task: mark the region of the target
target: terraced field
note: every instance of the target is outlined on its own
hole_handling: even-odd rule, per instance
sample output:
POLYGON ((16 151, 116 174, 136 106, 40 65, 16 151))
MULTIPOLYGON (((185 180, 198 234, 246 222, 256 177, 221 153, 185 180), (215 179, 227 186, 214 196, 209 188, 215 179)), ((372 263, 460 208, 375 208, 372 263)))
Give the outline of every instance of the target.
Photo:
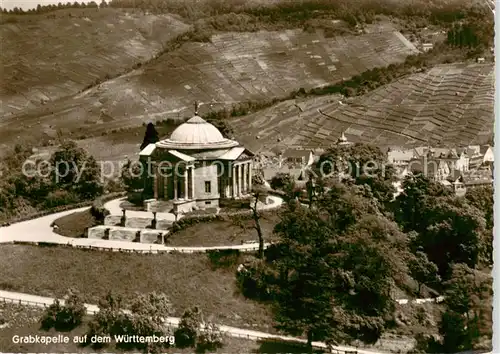
MULTIPOLYGON (((38 134, 37 141, 52 136, 60 129, 67 136, 80 137, 99 136, 102 132, 127 127, 139 126, 144 122, 192 115, 192 105, 195 100, 207 103, 214 102, 213 109, 236 102, 286 96, 292 91, 301 87, 312 88, 353 76, 370 68, 401 62, 417 50, 400 33, 386 26, 362 35, 326 38, 320 33, 308 33, 301 30, 292 30, 280 32, 226 33, 213 36, 210 43, 186 43, 179 49, 163 55, 152 63, 72 97, 47 104, 42 108, 4 119, 0 123, 0 142, 11 144, 26 137, 25 131, 31 128, 30 135, 38 134)), ((209 110, 209 104, 200 108, 209 110)))
POLYGON ((355 142, 360 141, 376 144, 381 146, 421 144, 429 139, 429 142, 455 145, 486 142, 493 134, 494 112, 494 66, 490 64, 449 64, 435 67, 428 71, 414 74, 365 95, 346 102, 337 96, 321 97, 308 99, 303 102, 287 101, 260 112, 231 120, 231 124, 238 134, 238 139, 251 149, 258 151, 289 147, 324 148, 334 143, 344 130, 348 139, 355 142), (303 112, 295 105, 298 103, 303 112))
POLYGON ((106 75, 115 76, 131 68, 134 64, 148 60, 161 50, 164 44, 176 36, 188 30, 189 26, 169 15, 151 15, 123 11, 115 9, 66 9, 43 15, 10 16, 0 24, 0 39, 1 43, 0 60, 3 69, 0 90, 0 117, 40 106, 42 101, 50 101, 77 93, 98 79, 104 79, 106 75))

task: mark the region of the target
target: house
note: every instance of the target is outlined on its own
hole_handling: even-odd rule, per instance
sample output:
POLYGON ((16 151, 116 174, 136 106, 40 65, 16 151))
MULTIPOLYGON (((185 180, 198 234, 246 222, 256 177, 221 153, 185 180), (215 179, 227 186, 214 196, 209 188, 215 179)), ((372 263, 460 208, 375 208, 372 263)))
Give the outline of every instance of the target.
POLYGON ((485 169, 491 169, 494 161, 493 148, 489 145, 473 145, 467 147, 468 153, 470 157, 469 168, 470 170, 485 169))
POLYGON ((432 49, 433 49, 433 44, 431 43, 424 43, 422 46, 423 51, 426 52, 432 49))
POLYGON ((465 172, 469 170, 469 165, 470 159, 469 155, 468 150, 463 148, 459 149, 451 148, 440 148, 422 147, 418 147, 414 149, 416 157, 420 159, 424 157, 429 161, 437 160, 435 161, 444 161, 448 166, 450 170, 456 169, 465 172))
POLYGON ((423 157, 413 159, 409 162, 408 167, 408 171, 414 174, 422 174, 428 178, 433 181, 439 182, 445 179, 450 174, 451 170, 448 164, 444 160, 438 159, 429 159, 425 156, 421 156, 423 157))
POLYGON ((407 172, 407 168, 409 163, 415 156, 414 149, 394 149, 389 148, 387 152, 387 159, 388 163, 392 165, 396 169, 396 173, 402 176, 407 172))
POLYGON ((302 167, 300 168, 311 166, 314 161, 314 155, 311 150, 289 149, 285 151, 281 154, 282 159, 282 163, 288 165, 298 167, 302 167))

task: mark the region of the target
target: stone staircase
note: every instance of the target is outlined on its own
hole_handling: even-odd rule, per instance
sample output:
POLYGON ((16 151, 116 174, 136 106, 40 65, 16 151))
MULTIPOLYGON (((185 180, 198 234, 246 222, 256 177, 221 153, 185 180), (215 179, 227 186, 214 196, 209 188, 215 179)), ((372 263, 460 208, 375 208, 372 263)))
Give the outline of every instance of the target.
POLYGON ((168 233, 168 231, 164 230, 143 229, 117 226, 101 225, 88 229, 88 239, 97 239, 132 242, 137 242, 149 244, 164 244, 164 238, 168 233))
MULTIPOLYGON (((151 229, 153 219, 152 215, 151 217, 126 217, 125 225, 124 226, 129 228, 144 229, 151 229)), ((108 215, 105 219, 104 224, 106 226, 121 226, 121 216, 112 215, 108 215)), ((161 230, 165 231, 169 230, 173 223, 172 221, 167 220, 157 219, 155 230, 161 230)))

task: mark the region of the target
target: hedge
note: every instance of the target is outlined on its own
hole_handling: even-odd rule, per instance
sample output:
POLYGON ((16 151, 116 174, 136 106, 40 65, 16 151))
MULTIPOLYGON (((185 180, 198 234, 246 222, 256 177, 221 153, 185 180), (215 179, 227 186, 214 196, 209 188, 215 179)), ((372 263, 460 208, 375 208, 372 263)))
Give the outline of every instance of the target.
POLYGON ((90 206, 94 207, 94 204, 102 205, 108 201, 125 195, 125 192, 115 192, 98 197, 96 200, 89 200, 83 201, 79 203, 66 205, 48 209, 28 215, 13 219, 4 221, 12 224, 26 221, 38 218, 52 214, 61 212, 90 206))

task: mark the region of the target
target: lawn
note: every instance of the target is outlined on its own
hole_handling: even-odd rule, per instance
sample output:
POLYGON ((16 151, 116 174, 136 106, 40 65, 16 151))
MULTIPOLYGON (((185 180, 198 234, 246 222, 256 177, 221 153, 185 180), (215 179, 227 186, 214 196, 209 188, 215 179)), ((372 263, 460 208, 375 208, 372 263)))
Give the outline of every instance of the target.
POLYGON ((57 234, 64 236, 76 238, 80 238, 85 236, 85 232, 89 227, 93 227, 99 224, 98 223, 94 216, 91 214, 90 209, 79 212, 76 212, 62 217, 54 221, 54 224, 58 226, 58 228, 54 230, 57 234))
MULTIPOLYGON (((75 336, 82 336, 85 334, 90 317, 86 318, 83 325, 69 332, 61 333, 70 338, 70 343, 66 344, 53 344, 49 346, 44 344, 20 344, 14 343, 12 339, 14 335, 25 336, 30 335, 51 336, 61 334, 55 330, 45 331, 41 330, 38 321, 42 314, 43 309, 10 304, 0 303, 0 322, 3 326, 0 324, 0 347, 3 351, 12 352, 46 352, 48 348, 51 352, 77 352, 82 353, 105 352, 111 350, 116 353, 128 353, 112 346, 100 350, 87 347, 81 347, 71 342, 75 336)), ((256 341, 240 338, 236 338, 228 336, 224 338, 224 343, 223 347, 218 349, 215 353, 281 353, 285 352, 290 353, 298 353, 305 352, 305 348, 299 344, 282 342, 260 341, 256 341)), ((172 348, 168 352, 181 354, 194 352, 192 348, 172 348)))
POLYGON ((143 293, 159 291, 168 295, 174 306, 175 316, 180 316, 187 307, 199 305, 208 316, 213 316, 216 321, 223 324, 272 332, 272 311, 266 306, 245 298, 238 291, 235 281, 235 269, 241 261, 236 259, 233 266, 216 269, 205 254, 160 254, 156 255, 124 254, 116 252, 101 252, 55 247, 40 247, 20 245, 1 245, 0 250, 0 289, 22 292, 45 296, 62 296, 68 288, 75 288, 83 294, 87 303, 96 303, 110 290, 122 295, 125 301, 130 300, 138 292, 143 293))
MULTIPOLYGON (((170 235, 167 241, 166 245, 171 246, 210 246, 233 245, 239 245, 246 242, 258 242, 257 231, 253 228, 254 220, 244 220, 240 223, 237 221, 217 221, 205 223, 198 223, 170 235)), ((276 238, 273 234, 273 228, 279 220, 278 212, 275 214, 267 214, 261 218, 261 226, 266 243, 276 238)))

